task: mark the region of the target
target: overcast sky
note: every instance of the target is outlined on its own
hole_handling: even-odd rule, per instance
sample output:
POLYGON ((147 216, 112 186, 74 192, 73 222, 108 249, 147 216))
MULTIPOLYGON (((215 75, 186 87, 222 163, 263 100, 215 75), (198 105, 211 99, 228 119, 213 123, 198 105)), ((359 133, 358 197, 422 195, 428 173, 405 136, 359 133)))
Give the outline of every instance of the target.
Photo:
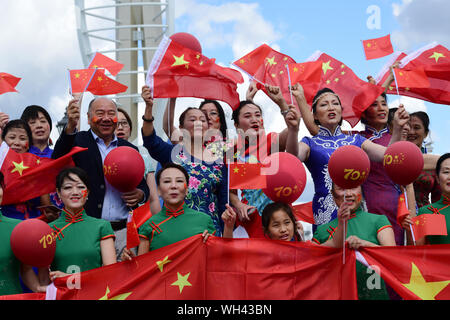
MULTIPOLYGON (((175 11, 176 15, 175 32, 190 32, 200 40, 204 55, 225 66, 262 44, 266 43, 300 62, 305 61, 315 50, 321 50, 349 65, 362 80, 369 74, 375 76, 389 58, 365 61, 360 40, 369 39, 391 34, 395 50, 409 52, 435 40, 449 49, 450 43, 450 20, 448 16, 450 9, 450 1, 446 0, 353 0, 343 1, 321 0, 316 1, 302 0, 262 1, 176 0, 175 11), (371 25, 374 9, 379 13, 378 26, 371 25)), ((69 87, 67 69, 83 68, 77 37, 74 4, 73 0, 2 0, 0 14, 0 44, 0 72, 8 72, 23 79, 17 87, 19 93, 8 93, 0 96, 0 110, 9 114, 12 119, 19 117, 25 107, 31 104, 42 105, 49 110, 54 124, 62 118, 69 98, 69 87)), ((450 125, 450 107, 402 97, 402 101, 410 111, 425 110, 430 114, 435 153, 441 154, 450 151, 450 142, 447 138, 450 125)), ((280 131, 285 127, 277 109, 263 93, 258 93, 255 100, 264 107, 265 121, 268 131, 280 131)), ((111 0, 86 0, 86 6, 111 3, 111 0)), ((398 97, 389 96, 390 106, 397 104, 398 97)), ((246 90, 247 82, 238 89, 243 98, 246 90)), ((311 182, 308 189, 302 197, 312 197, 311 182)), ((55 125, 51 134, 54 139, 58 136, 55 125)), ((227 114, 231 115, 231 109, 226 105, 227 114)), ((182 106, 196 100, 187 100, 182 106)))

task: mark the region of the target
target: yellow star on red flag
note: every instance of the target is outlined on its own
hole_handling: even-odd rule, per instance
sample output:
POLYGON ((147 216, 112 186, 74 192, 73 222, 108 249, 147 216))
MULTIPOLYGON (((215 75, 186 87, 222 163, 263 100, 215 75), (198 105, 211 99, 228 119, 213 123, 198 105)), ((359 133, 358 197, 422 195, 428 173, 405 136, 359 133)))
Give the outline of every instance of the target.
POLYGON ((426 281, 423 276, 418 267, 412 262, 412 266, 410 278, 410 282, 402 285, 412 292, 417 296, 423 300, 435 300, 435 297, 444 289, 445 289, 450 282, 450 280, 444 281, 426 281))
POLYGON ((188 279, 190 275, 190 272, 183 276, 178 272, 177 273, 177 281, 176 281, 170 285, 173 286, 178 286, 179 288, 180 294, 181 294, 185 286, 192 286, 192 284, 188 282, 188 279))
POLYGON ((156 264, 157 266, 161 273, 162 271, 163 273, 163 269, 164 265, 169 263, 172 262, 172 261, 168 259, 168 256, 166 256, 163 260, 157 261, 156 264))
POLYGON ((175 58, 175 62, 170 66, 173 66, 171 67, 184 65, 188 66, 189 64, 189 62, 184 59, 184 54, 179 57, 178 57, 174 55, 173 56, 174 60, 175 58))
POLYGON ((97 300, 126 300, 128 296, 132 294, 132 292, 121 294, 118 295, 110 298, 108 296, 110 292, 109 286, 107 286, 106 291, 104 296, 97 300))
POLYGON ((433 54, 428 58, 433 59, 434 57, 436 64, 440 58, 445 58, 444 54, 443 54, 439 52, 433 52, 433 54))
POLYGON ((330 66, 331 60, 330 60, 326 62, 323 62, 322 65, 322 69, 324 74, 326 74, 328 70, 335 70, 330 66))
POLYGON ((10 172, 12 173, 17 172, 22 176, 23 171, 29 168, 29 167, 24 165, 23 160, 21 163, 17 163, 13 161, 14 162, 12 162, 15 168, 10 172))

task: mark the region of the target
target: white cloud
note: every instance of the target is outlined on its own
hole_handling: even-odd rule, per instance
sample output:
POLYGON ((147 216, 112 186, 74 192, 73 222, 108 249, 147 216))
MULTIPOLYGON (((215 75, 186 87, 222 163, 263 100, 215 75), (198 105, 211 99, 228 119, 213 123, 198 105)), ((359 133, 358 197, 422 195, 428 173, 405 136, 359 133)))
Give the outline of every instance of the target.
POLYGON ((422 111, 427 112, 427 107, 424 101, 415 98, 404 96, 402 96, 392 101, 389 101, 389 108, 396 108, 398 107, 400 103, 404 105, 405 109, 408 113, 412 113, 418 111, 422 111))
POLYGON ((429 43, 436 41, 443 45, 448 47, 450 44, 450 36, 448 32, 450 29, 450 19, 448 19, 448 12, 450 12, 450 1, 446 0, 402 0, 402 3, 392 3, 393 14, 402 28, 392 32, 392 41, 399 50, 410 50, 415 48, 419 44, 429 43))
POLYGON ((193 0, 178 0, 176 3, 176 18, 188 17, 189 21, 186 25, 186 31, 195 35, 205 48, 232 47, 234 58, 238 58, 252 50, 263 43, 269 44, 277 51, 275 42, 280 39, 281 35, 277 33, 271 23, 264 19, 260 12, 259 3, 248 3, 232 2, 220 5, 203 4, 193 0))

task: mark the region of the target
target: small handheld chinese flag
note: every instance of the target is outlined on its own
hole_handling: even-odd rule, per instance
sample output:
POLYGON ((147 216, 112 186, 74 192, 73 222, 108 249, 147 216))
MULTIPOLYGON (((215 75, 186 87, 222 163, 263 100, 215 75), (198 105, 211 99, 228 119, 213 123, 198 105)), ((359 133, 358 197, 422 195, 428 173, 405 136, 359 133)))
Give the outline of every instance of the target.
POLYGON ((0 94, 3 94, 9 92, 18 92, 15 88, 21 79, 10 74, 2 72, 0 72, 0 94))
POLYGON ((447 235, 447 230, 445 216, 441 214, 423 214, 412 218, 413 224, 411 225, 416 239, 419 239, 425 236, 430 235, 447 235))
POLYGON ((151 216, 152 218, 152 213, 150 209, 150 201, 147 201, 146 203, 133 210, 132 214, 129 215, 127 225, 127 248, 130 249, 138 246, 140 242, 138 234, 138 228, 144 224, 151 216))
POLYGON ((292 207, 294 215, 297 220, 305 221, 305 222, 313 224, 315 223, 314 218, 312 206, 312 202, 308 202, 306 203, 305 203, 293 206, 292 207))
POLYGON ((423 68, 418 68, 413 70, 409 70, 399 69, 395 68, 394 70, 397 82, 399 88, 426 88, 430 87, 430 83, 426 74, 423 68))
POLYGON ((399 197, 398 201, 397 212, 397 222, 400 226, 402 222, 409 214, 409 212, 405 199, 405 195, 403 194, 402 193, 399 197))
POLYGON ((230 165, 230 176, 229 189, 263 189, 267 187, 266 175, 261 175, 261 169, 262 165, 259 163, 254 164, 246 163, 234 163, 230 165))
POLYGON ((105 95, 121 93, 127 91, 128 87, 112 79, 105 75, 103 69, 94 69, 95 73, 92 78, 86 89, 88 91, 95 95, 105 95))
POLYGON ((103 68, 107 70, 114 76, 116 76, 124 66, 124 65, 102 54, 98 52, 97 52, 94 57, 89 66, 87 67, 90 69, 94 69, 103 68))
POLYGON ((76 70, 69 70, 70 81, 71 89, 71 94, 76 93, 83 93, 85 92, 87 87, 95 72, 95 69, 78 69, 76 70))
POLYGON ((362 41, 366 58, 366 60, 377 59, 391 54, 394 52, 392 44, 390 39, 390 35, 379 38, 371 39, 362 41))

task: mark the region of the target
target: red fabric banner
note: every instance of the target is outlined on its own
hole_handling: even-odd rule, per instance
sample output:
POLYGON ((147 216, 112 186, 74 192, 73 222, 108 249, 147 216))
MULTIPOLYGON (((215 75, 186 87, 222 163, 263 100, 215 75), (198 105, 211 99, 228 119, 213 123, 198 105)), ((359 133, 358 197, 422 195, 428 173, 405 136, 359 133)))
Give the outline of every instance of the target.
POLYGON ((342 250, 318 246, 310 243, 285 242, 262 239, 227 239, 212 237, 204 244, 200 234, 179 242, 137 257, 131 261, 122 262, 81 273, 81 289, 67 289, 66 284, 67 278, 56 278, 55 285, 58 290, 56 299, 119 300, 149 299, 154 300, 234 300, 349 299, 357 299, 354 251, 346 252, 346 264, 342 264, 342 250))
MULTIPOLYGON (((410 300, 436 300, 440 299, 445 300, 450 299, 450 270, 448 266, 450 262, 450 245, 428 245, 424 246, 406 246, 365 248, 361 249, 360 253, 362 257, 368 264, 376 267, 381 272, 381 276, 402 298, 410 300)), ((357 255, 359 261, 363 262, 361 256, 357 255)))

